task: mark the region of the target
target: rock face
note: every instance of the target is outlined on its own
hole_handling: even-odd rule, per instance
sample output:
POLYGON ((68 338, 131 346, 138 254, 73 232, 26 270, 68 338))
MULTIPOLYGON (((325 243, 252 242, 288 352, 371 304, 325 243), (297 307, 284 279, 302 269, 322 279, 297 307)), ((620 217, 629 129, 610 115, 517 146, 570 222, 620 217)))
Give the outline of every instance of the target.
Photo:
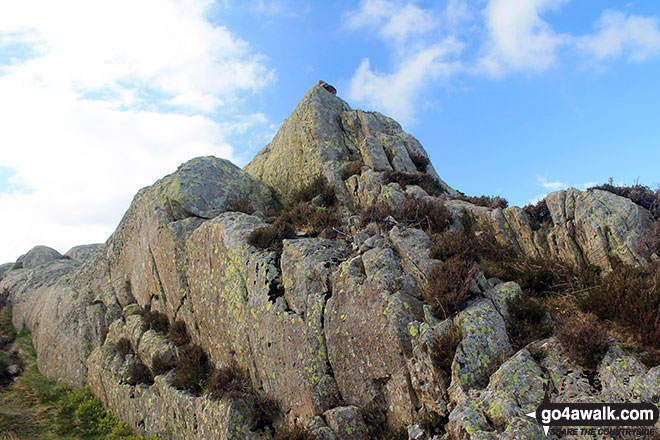
POLYGON ((359 202, 369 203, 378 198, 383 198, 388 188, 381 184, 382 177, 372 172, 389 170, 411 172, 422 171, 432 176, 449 192, 453 192, 436 174, 425 151, 416 139, 403 131, 397 122, 376 112, 368 112, 350 109, 347 103, 320 86, 315 86, 308 91, 291 115, 285 121, 274 138, 245 168, 249 174, 272 186, 283 201, 289 201, 296 191, 320 174, 324 176, 332 183, 341 199, 346 203, 360 193, 359 202), (362 163, 369 168, 344 183, 341 172, 352 162, 362 163))
POLYGON ((28 269, 33 269, 45 263, 62 258, 62 255, 57 251, 46 246, 36 246, 27 253, 18 258, 14 266, 17 269, 21 268, 28 269))
POLYGON ((275 428, 304 427, 317 438, 330 440, 365 439, 375 429, 394 439, 397 432, 407 432, 415 439, 441 438, 423 428, 429 420, 445 420, 445 439, 545 438, 541 427, 524 415, 539 405, 545 384, 551 384, 557 399, 648 399, 660 386, 660 367, 648 368, 614 345, 594 373, 571 364, 554 336, 515 350, 507 332, 508 300, 522 294, 516 283, 485 279, 479 271, 470 285, 470 300, 461 310, 443 321, 432 314, 423 291, 439 260, 432 258, 430 238, 424 230, 389 219, 364 225, 349 210, 381 201, 395 209, 410 198, 433 202, 440 196, 453 215, 452 229, 461 229, 461 217, 491 224, 500 239, 528 256, 561 259, 575 264, 592 263, 609 270, 614 257, 636 265, 644 262, 634 249, 634 240, 651 222, 649 213, 628 200, 602 191, 560 191, 546 197, 552 220, 537 226, 520 208, 491 209, 452 199, 457 193, 438 178, 422 146, 393 120, 379 114, 356 110, 320 85, 310 89, 274 138, 243 171, 227 161, 211 157, 193 159, 137 195, 107 244, 72 248, 66 255, 38 246, 0 274, 0 300, 12 303, 14 326, 31 330, 41 372, 73 386, 88 385, 107 407, 141 433, 175 439, 271 439, 275 428), (245 375, 252 393, 228 393, 216 400, 207 392, 197 396, 174 387, 173 371, 159 371, 151 383, 131 384, 130 369, 138 361, 155 371, 156 360, 173 361, 181 352, 164 334, 148 328, 138 311, 144 307, 164 314, 170 323, 184 323, 192 343, 202 348, 213 366, 231 366, 245 375), (268 224, 266 219, 318 174, 325 176, 338 194, 340 219, 332 239, 301 234, 283 241, 281 252, 253 247, 248 239, 251 232, 268 224), (385 181, 386 171, 434 184, 439 193, 431 195, 419 185, 385 181), (454 331, 461 338, 445 366, 437 360, 454 331), (131 353, 122 353, 118 347, 123 340, 130 341, 131 353), (267 418, 260 409, 266 400, 273 409, 267 418), (233 211, 248 204, 253 214, 233 211), (602 386, 593 387, 595 373, 602 386))
POLYGON ((91 244, 85 245, 76 246, 72 248, 63 255, 69 258, 83 263, 92 257, 96 253, 101 251, 105 248, 105 244, 91 244))
POLYGON ((650 226, 652 219, 649 212, 626 198, 601 190, 580 191, 572 188, 564 191, 556 191, 546 196, 545 201, 550 212, 551 220, 535 230, 529 216, 518 207, 511 207, 503 209, 490 209, 455 200, 447 202, 447 206, 456 214, 460 216, 466 214, 478 222, 487 222, 493 226, 499 239, 510 244, 517 251, 534 258, 555 258, 577 266, 592 264, 607 270, 611 270, 614 259, 633 265, 647 262, 636 250, 635 242, 642 232, 650 226))

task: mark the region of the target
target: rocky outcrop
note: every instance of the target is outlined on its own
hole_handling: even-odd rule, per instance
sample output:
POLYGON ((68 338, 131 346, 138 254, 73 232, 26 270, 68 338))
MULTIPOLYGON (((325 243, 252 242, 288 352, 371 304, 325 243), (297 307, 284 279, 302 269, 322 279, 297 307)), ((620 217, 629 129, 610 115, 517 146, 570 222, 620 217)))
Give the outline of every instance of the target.
POLYGON ((573 189, 550 194, 546 199, 551 219, 539 225, 520 208, 491 209, 452 199, 457 193, 438 178, 420 144, 394 121, 380 114, 354 110, 324 87, 314 86, 306 95, 272 140, 243 171, 225 160, 209 157, 193 159, 137 195, 107 244, 72 248, 65 256, 34 249, 0 276, 0 300, 12 303, 14 326, 31 329, 41 371, 48 376, 75 386, 88 385, 107 407, 141 433, 175 439, 270 439, 275 428, 304 427, 320 440, 364 439, 378 429, 385 436, 404 430, 417 440, 439 439, 441 435, 424 431, 429 421, 445 421, 444 439, 546 438, 540 426, 525 416, 541 401, 544 386, 549 385, 555 399, 647 399, 660 385, 658 367, 650 369, 614 345, 593 373, 571 364, 555 337, 536 341, 516 351, 507 331, 508 301, 522 294, 520 286, 474 273, 466 306, 444 321, 433 315, 423 292, 439 261, 431 251, 432 239, 416 224, 399 223, 393 217, 363 225, 354 211, 379 201, 395 209, 411 198, 437 203, 439 197, 452 212, 452 228, 460 231, 466 218, 492 225, 499 239, 529 257, 556 258, 576 264, 592 263, 609 270, 614 257, 633 264, 644 262, 634 248, 634 240, 651 222, 649 213, 626 199, 597 190, 582 192, 573 189), (129 379, 131 366, 139 362, 154 370, 156 358, 172 362, 181 352, 164 335, 144 324, 140 309, 162 312, 170 323, 180 322, 215 367, 231 365, 245 374, 251 392, 212 397, 209 393, 194 394, 175 388, 171 369, 139 384, 129 379), (315 236, 303 230, 283 241, 280 252, 254 247, 248 238, 255 229, 265 227, 281 205, 291 202, 298 188, 322 174, 335 189, 339 201, 334 235, 315 236), (258 409, 257 395, 276 409, 266 418, 258 409), (455 354, 439 363, 438 353, 453 353, 450 335, 457 335, 455 354), (133 351, 123 354, 117 345, 128 340, 133 351), (251 214, 233 211, 249 204, 251 214), (394 172, 406 179, 388 179, 394 172), (437 192, 421 188, 428 182, 437 192))
POLYGON ((25 254, 19 257, 13 267, 14 269, 18 269, 22 268, 27 269, 33 269, 45 263, 62 258, 62 255, 57 251, 46 246, 36 246, 25 254))
POLYGON ((92 244, 75 246, 65 253, 63 256, 80 262, 83 263, 92 257, 95 253, 100 252, 105 248, 104 244, 98 243, 100 244, 92 244))
POLYGON ((579 267, 589 263, 605 270, 610 270, 615 259, 634 265, 646 262, 636 249, 635 242, 642 232, 650 226, 652 219, 649 211, 625 198, 606 191, 596 189, 581 191, 571 188, 564 191, 555 191, 544 198, 551 216, 550 220, 536 227, 530 217, 520 207, 511 207, 503 209, 491 209, 456 200, 447 201, 446 205, 458 216, 467 215, 478 222, 485 222, 492 225, 499 239, 513 247, 516 251, 533 258, 555 258, 579 267))
POLYGON ((453 193, 452 189, 440 180, 428 159, 428 155, 415 138, 403 131, 397 122, 376 112, 367 112, 351 109, 347 103, 322 87, 316 86, 310 89, 290 116, 286 119, 270 144, 263 148, 245 168, 250 175, 271 185, 284 201, 290 201, 296 191, 319 175, 324 175, 335 188, 339 197, 346 203, 352 200, 360 204, 370 203, 388 190, 381 183, 381 177, 372 173, 388 170, 408 172, 421 171, 430 175, 448 192, 453 193), (344 183, 341 172, 352 162, 364 164, 363 173, 352 176, 344 183))

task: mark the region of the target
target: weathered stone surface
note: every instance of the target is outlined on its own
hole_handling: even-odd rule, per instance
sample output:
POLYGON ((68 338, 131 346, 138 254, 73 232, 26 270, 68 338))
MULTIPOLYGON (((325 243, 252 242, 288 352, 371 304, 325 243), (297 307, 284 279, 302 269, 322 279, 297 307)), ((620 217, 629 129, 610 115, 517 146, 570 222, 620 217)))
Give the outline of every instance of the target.
POLYGON ((436 366, 432 356, 434 352, 439 349, 434 329, 427 322, 421 323, 411 323, 409 330, 412 336, 413 354, 408 360, 408 370, 410 374, 411 385, 415 392, 419 401, 428 414, 443 417, 448 415, 448 402, 447 389, 450 378, 436 366))
POLYGON ((512 349, 506 332, 504 319, 489 299, 482 299, 461 312, 456 318, 456 322, 461 331, 462 339, 457 348, 452 368, 452 384, 449 391, 450 398, 454 402, 462 400, 468 389, 485 386, 488 378, 502 362, 503 358, 511 353, 512 349))
POLYGON ((348 250, 335 241, 317 238, 309 238, 311 239, 285 240, 281 259, 282 279, 284 287, 284 296, 289 307, 298 314, 304 315, 307 310, 307 302, 309 297, 313 302, 317 296, 326 296, 331 294, 330 276, 331 270, 343 260, 348 250))
POLYGON ((14 264, 15 263, 5 263, 1 265, 0 266, 0 280, 2 279, 4 274, 10 270, 11 270, 14 264))
POLYGON ((339 440, 336 435, 334 431, 328 427, 325 421, 320 416, 316 416, 309 422, 307 427, 310 433, 318 440, 339 440))
POLYGON ((269 188, 264 184, 257 181, 227 160, 211 157, 199 157, 181 165, 176 172, 139 191, 117 229, 107 242, 107 257, 112 283, 122 307, 136 300, 140 305, 150 305, 153 300, 173 296, 172 292, 164 292, 162 274, 176 274, 171 283, 170 290, 180 291, 184 282, 181 278, 182 266, 177 272, 176 265, 183 265, 182 243, 190 232, 205 219, 210 219, 229 209, 235 200, 246 198, 254 209, 263 213, 270 212, 276 204, 269 188), (163 225, 168 225, 166 231, 161 230, 163 225))
POLYGON ((16 263, 16 268, 33 269, 45 263, 62 258, 62 256, 58 251, 46 246, 36 246, 27 253, 19 257, 16 263))
POLYGON ((41 371, 49 377, 77 386, 82 386, 85 382, 87 368, 85 362, 91 351, 102 343, 107 325, 107 309, 102 302, 96 302, 87 289, 83 290, 69 282, 75 270, 80 267, 80 263, 73 260, 57 259, 43 264, 34 269, 11 270, 0 284, 0 291, 9 292, 9 300, 13 308, 13 324, 18 329, 29 328, 32 332, 33 343, 37 354, 37 363, 41 371))
MULTIPOLYGON (((121 337, 130 337, 127 325, 120 319, 112 324, 106 342, 94 351, 88 362, 90 366, 88 383, 92 390, 101 400, 103 404, 143 435, 157 435, 172 439, 189 439, 193 438, 222 440, 231 439, 255 440, 267 437, 252 431, 258 421, 253 402, 239 398, 224 398, 218 401, 211 400, 207 395, 196 397, 186 392, 178 390, 170 384, 172 372, 155 377, 153 385, 139 384, 135 386, 127 384, 125 372, 134 355, 129 355, 124 359, 114 351, 114 346, 121 337)), ((142 360, 145 364, 150 361, 140 353, 142 360)), ((143 339, 148 337, 149 331, 143 337, 139 345, 144 345, 143 339)))
MULTIPOLYGON (((455 440, 471 440, 479 438, 488 438, 489 432, 492 429, 485 415, 479 406, 476 399, 466 398, 457 404, 449 416, 449 420, 446 428, 451 438, 455 440)), ((493 438, 497 438, 493 434, 493 438)))
POLYGON ((89 259, 94 254, 101 251, 105 248, 105 244, 101 243, 96 244, 80 245, 72 248, 64 254, 64 256, 83 263, 89 259))
MULTIPOLYGON (((420 229, 412 228, 399 229, 396 225, 389 231, 389 238, 401 259, 401 263, 407 274, 411 274, 420 286, 425 285, 433 267, 439 261, 429 258, 431 243, 427 234, 420 229)), ((421 299, 423 296, 421 291, 418 287, 413 295, 417 296, 421 299)))
POLYGON ((517 251, 534 258, 556 258, 577 266, 587 263, 595 265, 609 271, 614 257, 628 264, 638 264, 646 262, 636 249, 635 241, 651 222, 651 216, 647 210, 635 204, 630 200, 606 191, 596 190, 581 191, 571 188, 565 191, 557 191, 547 195, 545 200, 552 218, 551 223, 543 225, 540 230, 533 230, 528 217, 520 208, 491 209, 456 200, 447 201, 446 206, 458 216, 466 212, 477 221, 486 222, 493 226, 499 240, 510 245, 517 251))
MULTIPOLYGON (((374 179, 370 178, 371 184, 356 183, 364 176, 352 176, 346 186, 341 178, 341 171, 348 162, 360 160, 374 172, 389 170, 417 172, 410 155, 428 160, 426 153, 413 137, 403 132, 398 123, 378 113, 351 110, 347 103, 320 87, 314 86, 306 94, 291 115, 287 118, 270 144, 263 148, 245 168, 248 173, 272 186, 285 201, 291 200, 293 194, 303 185, 310 182, 319 174, 325 176, 335 188, 338 196, 344 203, 357 198, 363 201, 374 198, 374 189, 368 190, 357 188, 373 185, 374 179), (362 192, 362 198, 356 195, 362 192)), ((449 191, 449 187, 438 178, 429 162, 422 171, 433 176, 449 191)), ((375 195, 381 193, 379 187, 375 195)))
POLYGON ((324 414, 325 419, 329 427, 343 440, 362 440, 367 437, 367 429, 358 408, 354 406, 349 406, 345 407, 339 407, 328 410, 324 414))
POLYGON ((524 418, 526 414, 536 409, 544 395, 544 386, 548 381, 540 367, 532 358, 527 350, 522 349, 503 364, 491 377, 487 388, 480 396, 482 407, 490 420, 497 426, 504 427, 512 423, 515 418, 524 418))
POLYGON ((325 313, 325 334, 330 362, 344 402, 369 410, 386 412, 388 424, 395 426, 405 426, 413 422, 416 397, 411 389, 405 359, 410 356, 412 348, 407 323, 422 319, 422 311, 415 298, 400 292, 392 292, 392 286, 384 279, 367 275, 360 256, 341 264, 333 279, 333 295, 328 301, 325 313))
POLYGON ((628 354, 617 345, 612 345, 598 367, 598 375, 602 390, 601 395, 607 402, 649 402, 660 393, 660 367, 649 369, 634 357, 628 354))
MULTIPOLYGON (((339 397, 336 384, 330 372, 323 329, 323 312, 327 296, 308 285, 311 290, 296 292, 297 297, 306 308, 298 314, 290 308, 284 296, 282 285, 293 285, 294 281, 282 277, 274 252, 258 251, 246 244, 248 234, 263 223, 254 217, 236 213, 225 213, 197 228, 187 241, 186 256, 189 266, 188 276, 191 311, 190 316, 183 316, 194 340, 206 349, 215 364, 224 364, 234 360, 240 368, 249 372, 255 389, 263 389, 266 394, 277 402, 281 410, 306 420, 338 404, 339 397)), ((312 240, 302 239, 301 246, 290 242, 291 251, 325 243, 319 239, 312 240)), ((328 269, 335 264, 333 251, 329 251, 328 269)))

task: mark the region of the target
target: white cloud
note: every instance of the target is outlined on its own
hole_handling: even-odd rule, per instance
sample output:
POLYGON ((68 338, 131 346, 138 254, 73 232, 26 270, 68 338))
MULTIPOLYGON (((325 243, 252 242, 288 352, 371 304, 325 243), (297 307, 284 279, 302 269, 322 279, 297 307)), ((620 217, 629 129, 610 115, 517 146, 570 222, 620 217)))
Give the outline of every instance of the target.
POLYGON ((621 11, 605 10, 596 25, 596 30, 594 34, 581 37, 577 40, 577 44, 580 49, 600 60, 622 56, 627 53, 629 59, 635 61, 643 61, 654 55, 660 54, 660 30, 658 26, 658 20, 655 16, 647 17, 634 15, 628 16, 621 11))
POLYGON ((378 30, 379 37, 401 44, 405 43, 409 37, 426 33, 436 26, 432 12, 421 8, 411 3, 405 4, 388 0, 362 0, 360 9, 347 13, 346 26, 353 29, 365 27, 378 30))
POLYGON ((454 40, 450 39, 424 49, 403 60, 392 73, 381 73, 372 71, 369 59, 364 59, 353 76, 350 86, 349 95, 352 99, 365 102, 403 123, 412 121, 415 114, 415 105, 418 96, 423 89, 435 80, 442 77, 448 77, 460 68, 460 64, 446 60, 448 56, 461 51, 461 45, 454 40))
POLYGON ((568 0, 490 0, 484 11, 488 33, 487 53, 482 60, 482 64, 490 73, 498 75, 505 73, 510 70, 527 70, 542 71, 552 66, 556 62, 557 51, 562 45, 567 43, 568 36, 556 33, 549 24, 540 17, 543 12, 558 8, 568 0))
POLYGON ((265 59, 223 26, 213 26, 204 16, 208 1, 147 0, 138 2, 119 0, 114 2, 68 1, 27 1, 0 4, 0 44, 24 44, 33 46, 32 57, 0 68, 0 119, 4 128, 0 131, 0 165, 16 171, 11 180, 13 186, 30 190, 0 194, 0 228, 5 232, 0 237, 0 262, 13 260, 34 245, 45 244, 64 252, 73 245, 106 240, 138 189, 175 170, 179 164, 193 157, 208 154, 229 158, 236 157, 227 137, 267 123, 263 114, 243 115, 227 106, 244 95, 258 90, 273 79, 273 73, 265 67, 265 59))
POLYGON ((539 176, 538 175, 537 180, 538 184, 545 188, 545 189, 553 191, 565 188, 569 186, 569 185, 563 182, 559 181, 548 181, 545 177, 539 176))
MULTIPOLYGON (((404 123, 414 121, 416 104, 422 91, 440 79, 448 77, 460 68, 460 64, 455 59, 464 46, 454 37, 444 37, 438 23, 445 19, 442 13, 428 9, 421 8, 412 2, 405 2, 393 0, 363 0, 358 9, 345 14, 345 25, 348 29, 376 31, 377 36, 393 49, 393 60, 391 72, 380 72, 372 70, 371 61, 365 57, 355 72, 350 82, 349 97, 382 111, 404 123)), ((465 19, 465 11, 461 9, 460 0, 452 0, 445 15, 452 13, 451 19, 455 22, 465 19)))

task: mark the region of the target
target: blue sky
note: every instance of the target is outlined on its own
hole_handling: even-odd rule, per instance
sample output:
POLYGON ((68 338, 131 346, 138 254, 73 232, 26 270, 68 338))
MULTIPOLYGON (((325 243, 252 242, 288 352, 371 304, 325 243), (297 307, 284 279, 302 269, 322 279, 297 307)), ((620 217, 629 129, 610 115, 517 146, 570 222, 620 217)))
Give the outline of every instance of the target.
POLYGON ((36 244, 45 244, 64 252, 75 244, 104 241, 115 228, 138 188, 152 183, 192 157, 211 154, 245 165, 269 140, 308 88, 322 78, 335 86, 351 107, 379 111, 397 120, 426 147, 439 174, 449 185, 468 194, 499 194, 521 206, 559 188, 588 186, 612 178, 619 183, 660 184, 656 163, 660 163, 660 3, 654 1, 480 0, 411 1, 383 0, 320 2, 285 1, 119 0, 111 2, 26 0, 0 4, 0 212, 0 261, 11 261, 36 244))

